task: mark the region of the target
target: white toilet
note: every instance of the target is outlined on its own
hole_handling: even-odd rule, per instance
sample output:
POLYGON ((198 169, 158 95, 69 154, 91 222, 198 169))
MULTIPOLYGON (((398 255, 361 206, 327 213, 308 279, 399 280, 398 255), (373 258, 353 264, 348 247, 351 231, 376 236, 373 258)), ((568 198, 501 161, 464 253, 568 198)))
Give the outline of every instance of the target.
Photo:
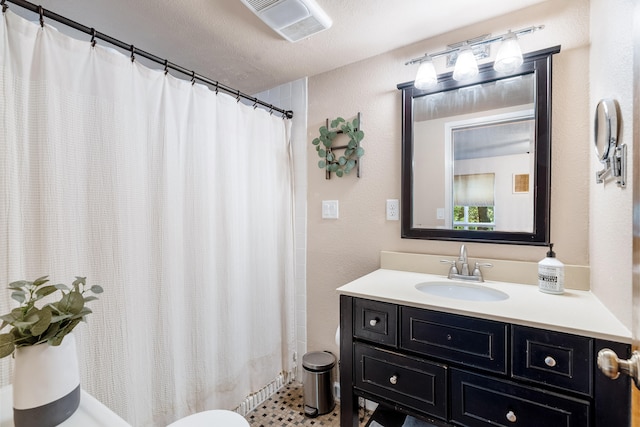
POLYGON ((226 410, 208 410, 188 416, 174 422, 166 427, 249 427, 249 423, 240 415, 238 413, 226 410))

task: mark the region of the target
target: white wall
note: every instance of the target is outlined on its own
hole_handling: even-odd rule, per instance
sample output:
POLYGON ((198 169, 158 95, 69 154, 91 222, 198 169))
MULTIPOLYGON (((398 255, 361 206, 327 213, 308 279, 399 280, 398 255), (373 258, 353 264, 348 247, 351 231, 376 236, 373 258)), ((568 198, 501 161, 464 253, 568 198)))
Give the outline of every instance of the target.
MULTIPOLYGON (((339 300, 336 288, 379 267, 381 250, 422 253, 453 257, 459 252, 460 242, 400 239, 400 221, 387 221, 385 217, 385 199, 400 199, 401 145, 401 96, 395 85, 415 79, 416 67, 403 65, 407 60, 442 49, 448 44, 487 33, 496 34, 536 24, 545 24, 545 30, 521 38, 523 51, 529 52, 561 44, 563 50, 553 58, 551 237, 559 258, 568 265, 589 266, 589 191, 592 175, 589 166, 592 150, 587 147, 591 129, 591 109, 589 103, 589 17, 590 9, 589 0, 553 0, 386 53, 370 59, 309 78, 309 107, 307 145, 309 159, 307 288, 308 302, 308 350, 337 350, 333 337, 339 316, 339 300), (316 166, 317 156, 311 142, 326 118, 349 117, 362 111, 362 125, 365 135, 362 144, 366 152, 362 160, 363 171, 361 179, 354 176, 325 180, 323 171, 316 166), (337 220, 322 220, 320 213, 321 200, 339 199, 341 217, 337 220)), ((469 243, 466 247, 471 258, 491 258, 537 262, 545 256, 546 248, 535 246, 469 243)))
MULTIPOLYGON (((593 151, 593 136, 589 134, 589 139, 584 141, 584 150, 588 150, 590 163, 589 247, 591 270, 591 286, 593 291, 604 304, 617 315, 620 320, 631 329, 632 315, 632 238, 633 218, 632 162, 628 163, 629 187, 621 190, 615 183, 595 184, 595 171, 603 169, 593 151)), ((591 125, 597 102, 603 98, 613 98, 619 102, 621 118, 620 143, 627 143, 628 159, 633 159, 633 22, 635 0, 591 0, 590 15, 591 42, 589 72, 590 91, 589 110, 586 119, 591 125)))

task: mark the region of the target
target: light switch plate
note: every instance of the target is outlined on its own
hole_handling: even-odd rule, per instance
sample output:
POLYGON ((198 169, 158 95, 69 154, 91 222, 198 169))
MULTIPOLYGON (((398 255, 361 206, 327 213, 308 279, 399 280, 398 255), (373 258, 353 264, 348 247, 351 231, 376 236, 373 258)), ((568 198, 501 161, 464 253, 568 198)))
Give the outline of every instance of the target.
POLYGON ((326 200, 322 202, 322 219, 338 219, 339 215, 339 205, 338 200, 326 200))

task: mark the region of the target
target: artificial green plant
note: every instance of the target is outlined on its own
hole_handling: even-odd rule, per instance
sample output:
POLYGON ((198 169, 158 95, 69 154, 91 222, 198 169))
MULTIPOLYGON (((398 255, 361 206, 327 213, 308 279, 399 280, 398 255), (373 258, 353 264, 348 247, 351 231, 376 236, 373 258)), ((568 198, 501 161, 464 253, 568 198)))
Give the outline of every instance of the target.
POLYGON ((8 314, 0 316, 1 323, 0 330, 8 326, 12 327, 9 332, 0 334, 0 358, 11 355, 17 347, 48 343, 53 346, 60 345, 64 337, 73 330, 81 320, 85 320, 85 316, 93 312, 84 304, 98 298, 87 293, 99 294, 103 292, 103 288, 98 285, 86 286, 86 277, 77 277, 70 288, 65 284, 47 285, 49 276, 43 276, 32 282, 24 280, 9 283, 8 288, 12 291, 11 298, 21 303, 8 314), (62 294, 56 302, 43 303, 42 309, 35 306, 37 302, 58 291, 62 294))

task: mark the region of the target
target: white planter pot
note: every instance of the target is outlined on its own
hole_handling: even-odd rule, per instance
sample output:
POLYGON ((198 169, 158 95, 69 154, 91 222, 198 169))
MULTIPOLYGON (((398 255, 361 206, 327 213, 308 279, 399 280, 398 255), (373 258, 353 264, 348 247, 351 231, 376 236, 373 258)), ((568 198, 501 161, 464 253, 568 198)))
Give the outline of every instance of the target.
POLYGON ((13 388, 14 427, 51 427, 56 426, 71 416, 79 406, 81 392, 75 338, 72 334, 68 334, 63 340, 60 346, 51 346, 45 343, 34 346, 18 347, 14 354, 15 358, 13 388))

